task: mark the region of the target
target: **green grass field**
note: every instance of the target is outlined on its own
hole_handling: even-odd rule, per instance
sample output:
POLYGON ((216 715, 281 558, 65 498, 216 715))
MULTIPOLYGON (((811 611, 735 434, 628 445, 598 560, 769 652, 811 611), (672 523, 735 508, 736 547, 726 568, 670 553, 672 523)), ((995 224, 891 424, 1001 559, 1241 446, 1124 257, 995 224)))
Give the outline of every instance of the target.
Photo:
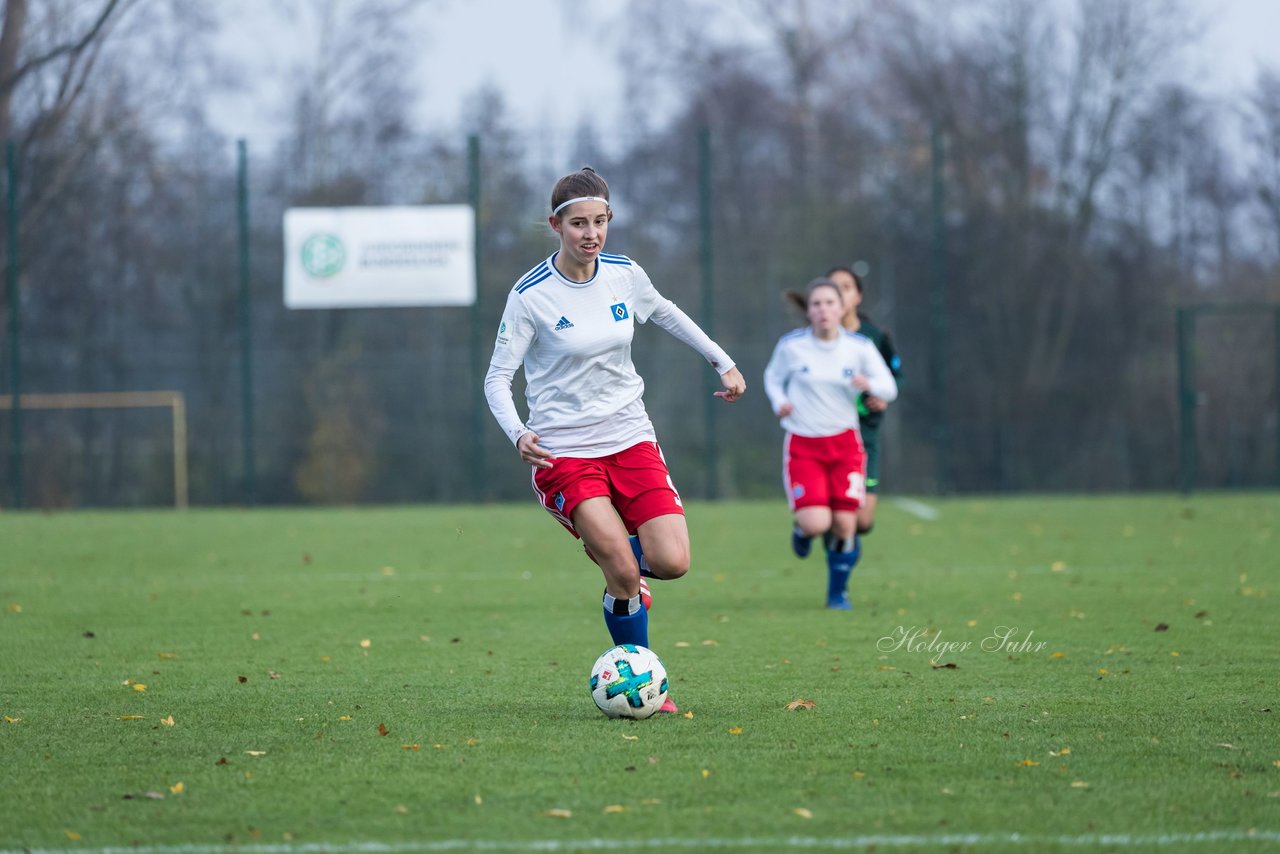
POLYGON ((694 568, 682 581, 655 584, 650 633, 684 714, 636 722, 605 719, 586 689, 590 664, 610 643, 600 615, 601 576, 573 541, 533 505, 498 507, 0 514, 0 851, 142 847, 154 850, 373 851, 783 850, 788 848, 910 850, 1263 850, 1280 846, 1280 495, 963 499, 930 502, 940 517, 926 522, 887 498, 853 579, 854 613, 822 609, 825 573, 820 553, 800 562, 787 549, 788 518, 783 502, 691 504, 694 568))

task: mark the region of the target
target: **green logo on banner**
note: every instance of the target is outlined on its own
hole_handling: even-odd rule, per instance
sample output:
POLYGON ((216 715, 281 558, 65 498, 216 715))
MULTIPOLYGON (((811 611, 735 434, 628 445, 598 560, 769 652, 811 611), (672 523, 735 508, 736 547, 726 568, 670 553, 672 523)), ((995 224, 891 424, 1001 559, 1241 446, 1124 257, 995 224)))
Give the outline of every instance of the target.
POLYGON ((330 234, 315 234, 306 240, 301 249, 301 259, 302 265, 307 274, 316 278, 329 278, 340 272, 344 266, 346 254, 341 241, 337 236, 330 234))

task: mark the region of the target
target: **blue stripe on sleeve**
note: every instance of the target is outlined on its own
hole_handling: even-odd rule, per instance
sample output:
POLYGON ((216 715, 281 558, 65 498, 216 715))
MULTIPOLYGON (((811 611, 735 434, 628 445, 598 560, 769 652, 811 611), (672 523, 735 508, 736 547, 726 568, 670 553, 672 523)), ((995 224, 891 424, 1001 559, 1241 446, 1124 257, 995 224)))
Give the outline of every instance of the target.
POLYGON ((533 287, 537 284, 551 277, 552 273, 550 270, 546 270, 535 278, 530 279, 521 284, 516 287, 516 292, 521 294, 533 287))
POLYGON ((543 262, 524 275, 516 284, 515 289, 520 289, 518 288, 536 275, 546 270, 547 268, 547 262, 544 260, 543 262))

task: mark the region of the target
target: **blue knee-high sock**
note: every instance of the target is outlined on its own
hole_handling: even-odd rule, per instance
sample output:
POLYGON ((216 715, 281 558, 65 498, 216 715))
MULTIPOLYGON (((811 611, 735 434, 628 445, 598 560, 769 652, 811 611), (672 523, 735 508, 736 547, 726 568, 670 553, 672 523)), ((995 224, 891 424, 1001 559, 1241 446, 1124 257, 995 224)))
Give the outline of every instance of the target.
POLYGON ((656 578, 650 570, 646 559, 644 556, 640 542, 637 535, 631 535, 629 538, 630 545, 639 565, 641 575, 650 578, 656 578))
POLYGON ((639 595, 628 599, 617 599, 606 592, 604 596, 603 614, 606 625, 614 644, 633 644, 648 647, 648 612, 641 604, 639 595))
POLYGON ((828 599, 835 598, 844 594, 847 589, 849 577, 860 556, 860 542, 857 536, 843 540, 831 539, 827 554, 829 576, 828 599))

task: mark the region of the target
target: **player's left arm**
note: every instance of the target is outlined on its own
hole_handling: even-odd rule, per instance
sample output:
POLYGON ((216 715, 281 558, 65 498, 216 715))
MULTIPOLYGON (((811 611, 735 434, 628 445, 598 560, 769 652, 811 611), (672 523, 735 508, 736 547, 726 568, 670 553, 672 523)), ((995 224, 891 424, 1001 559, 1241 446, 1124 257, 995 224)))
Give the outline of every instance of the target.
POLYGON ((893 375, 897 383, 901 386, 902 376, 902 363, 891 336, 887 331, 881 330, 881 340, 877 348, 881 356, 893 375))
POLYGON ((636 303, 635 319, 641 323, 651 320, 674 337, 701 354, 716 371, 719 376, 724 390, 714 394, 730 402, 736 402, 746 390, 746 383, 744 378, 729 355, 701 329, 698 325, 673 302, 658 293, 642 269, 636 265, 633 297, 636 303))

